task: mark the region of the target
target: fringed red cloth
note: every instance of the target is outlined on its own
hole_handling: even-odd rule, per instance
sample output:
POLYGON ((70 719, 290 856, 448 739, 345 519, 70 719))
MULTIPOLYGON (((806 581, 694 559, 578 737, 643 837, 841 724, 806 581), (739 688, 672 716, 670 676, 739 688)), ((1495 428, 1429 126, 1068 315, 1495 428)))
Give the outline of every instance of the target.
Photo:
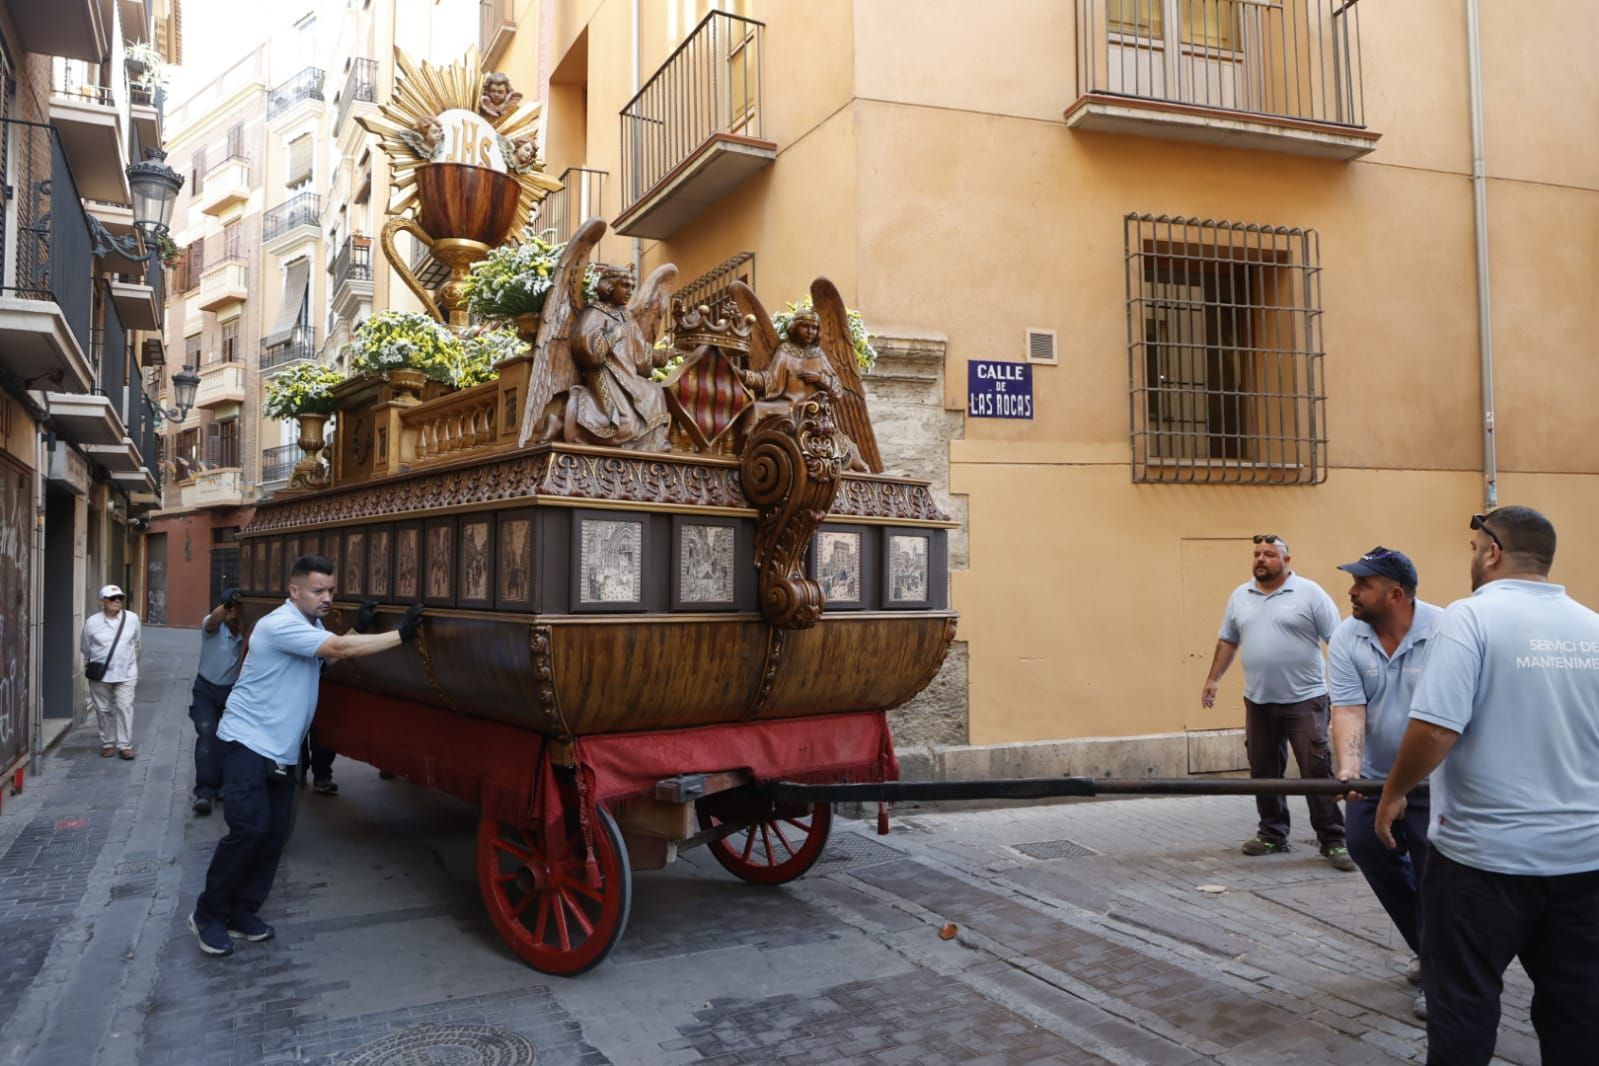
MULTIPOLYGON (((549 744, 537 733, 335 683, 324 683, 315 721, 318 742, 342 754, 452 794, 505 821, 525 826, 543 822, 552 828, 563 810, 549 744)), ((573 744, 585 838, 593 807, 652 794, 656 781, 681 774, 742 769, 761 781, 782 779, 806 782, 884 781, 898 779, 898 766, 884 713, 869 711, 806 718, 580 737, 573 744)))

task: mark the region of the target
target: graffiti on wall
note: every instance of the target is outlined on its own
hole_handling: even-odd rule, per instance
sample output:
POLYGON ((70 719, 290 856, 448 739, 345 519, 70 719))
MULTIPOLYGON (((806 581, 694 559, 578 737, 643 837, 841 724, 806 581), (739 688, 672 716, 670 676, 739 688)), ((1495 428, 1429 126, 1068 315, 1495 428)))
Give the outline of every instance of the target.
POLYGON ((29 610, 31 547, 31 478, 26 472, 8 462, 0 461, 0 671, 0 769, 8 769, 28 754, 29 670, 29 610))

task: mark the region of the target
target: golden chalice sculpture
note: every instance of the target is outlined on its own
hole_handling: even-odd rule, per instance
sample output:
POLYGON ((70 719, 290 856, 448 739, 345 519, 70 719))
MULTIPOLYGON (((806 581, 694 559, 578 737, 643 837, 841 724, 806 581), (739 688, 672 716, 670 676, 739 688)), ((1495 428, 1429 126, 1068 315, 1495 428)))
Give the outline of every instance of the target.
POLYGON ((541 105, 524 102, 503 73, 483 72, 475 48, 463 62, 444 67, 414 63, 401 49, 395 49, 396 76, 392 96, 376 116, 360 116, 361 126, 378 136, 391 165, 392 195, 380 242, 385 257, 431 315, 453 327, 467 326, 465 286, 472 265, 534 219, 538 202, 562 186, 543 172, 535 136, 541 105), (436 294, 428 291, 395 248, 394 236, 403 230, 419 241, 451 272, 436 294))

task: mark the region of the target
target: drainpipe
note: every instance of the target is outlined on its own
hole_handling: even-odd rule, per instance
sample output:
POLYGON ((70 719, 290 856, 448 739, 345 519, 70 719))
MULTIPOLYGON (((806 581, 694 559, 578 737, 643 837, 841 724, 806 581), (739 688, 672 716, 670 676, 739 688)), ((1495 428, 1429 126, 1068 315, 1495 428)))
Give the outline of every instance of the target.
MULTIPOLYGON (((640 88, 641 0, 633 0, 632 7, 631 38, 631 79, 630 98, 638 93, 640 88)), ((641 282, 642 264, 642 239, 635 236, 632 240, 633 273, 636 281, 641 282)), ((627 151, 627 145, 623 144, 623 152, 627 151)))
POLYGON ((1472 134, 1472 184, 1474 201, 1479 333, 1479 352, 1483 417, 1483 487, 1485 509, 1492 509, 1498 505, 1494 377, 1490 275, 1489 271, 1487 197, 1484 157, 1484 130, 1478 0, 1467 0, 1469 93, 1472 134))

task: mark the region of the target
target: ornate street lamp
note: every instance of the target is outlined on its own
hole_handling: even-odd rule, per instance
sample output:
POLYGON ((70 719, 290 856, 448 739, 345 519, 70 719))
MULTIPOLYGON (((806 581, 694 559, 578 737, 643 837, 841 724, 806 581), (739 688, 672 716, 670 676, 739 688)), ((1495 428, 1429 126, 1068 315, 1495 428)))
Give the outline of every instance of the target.
POLYGON ((132 262, 147 263, 159 257, 160 251, 157 239, 168 233, 177 195, 184 182, 184 178, 163 162, 167 154, 159 148, 146 149, 146 159, 126 167, 131 193, 135 228, 145 236, 147 248, 140 254, 136 235, 116 237, 91 213, 88 217, 95 240, 94 254, 102 255, 112 251, 132 262))
POLYGON ((184 369, 175 374, 172 379, 176 408, 167 409, 158 403, 154 405, 156 415, 174 422, 183 422, 194 405, 197 389, 201 379, 194 367, 185 365, 184 369))

